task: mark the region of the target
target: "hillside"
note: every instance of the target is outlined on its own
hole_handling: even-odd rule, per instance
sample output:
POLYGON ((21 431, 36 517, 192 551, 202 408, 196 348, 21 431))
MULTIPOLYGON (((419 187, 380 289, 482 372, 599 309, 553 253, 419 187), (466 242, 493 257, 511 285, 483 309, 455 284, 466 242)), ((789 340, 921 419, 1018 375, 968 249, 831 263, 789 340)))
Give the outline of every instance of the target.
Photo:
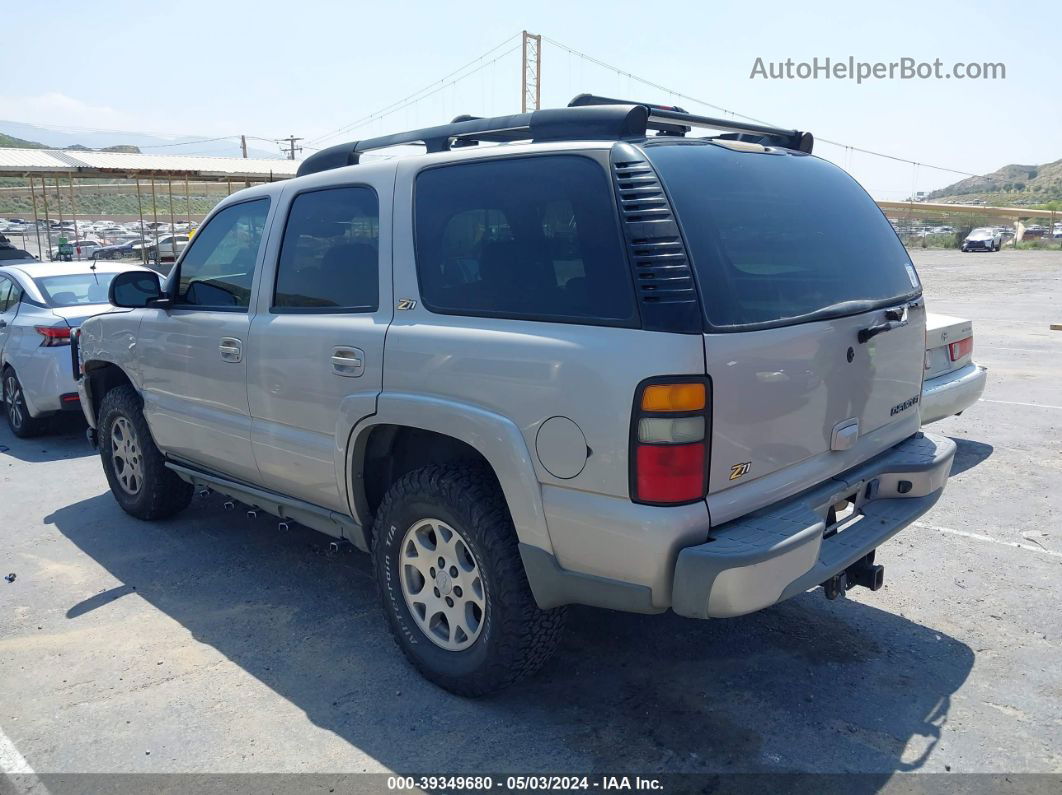
MULTIPOLYGON (((38 142, 19 138, 0 132, 0 148, 44 149, 53 148, 38 142)), ((66 151, 80 151, 85 152, 98 151, 102 152, 141 153, 137 146, 123 144, 103 147, 98 149, 94 149, 80 144, 73 144, 61 148, 66 151)))
MULTIPOLYGON (((98 151, 116 145, 138 147, 142 152, 177 155, 183 154, 193 155, 239 157, 241 153, 239 137, 234 136, 219 140, 210 140, 213 135, 175 136, 163 136, 140 133, 108 131, 67 130, 41 126, 0 118, 0 131, 26 141, 38 142, 47 148, 62 149, 77 145, 98 151)), ((282 154, 275 147, 259 148, 253 145, 248 147, 248 157, 262 159, 281 158, 282 154)), ((5 147, 14 144, 0 144, 5 147)))
POLYGON ((927 195, 927 200, 933 202, 947 202, 967 204, 983 201, 986 205, 1003 206, 1033 206, 1055 201, 1062 201, 1062 159, 1041 166, 1009 164, 990 174, 967 178, 927 195))
POLYGON ((48 148, 44 145, 33 141, 26 140, 5 134, 0 131, 0 148, 10 148, 37 149, 48 148))

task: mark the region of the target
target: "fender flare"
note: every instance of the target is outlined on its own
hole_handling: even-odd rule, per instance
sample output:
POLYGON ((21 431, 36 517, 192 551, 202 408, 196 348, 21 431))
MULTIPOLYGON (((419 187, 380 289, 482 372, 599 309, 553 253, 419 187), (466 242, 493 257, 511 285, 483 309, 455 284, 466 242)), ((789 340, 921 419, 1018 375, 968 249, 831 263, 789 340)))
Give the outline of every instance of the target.
POLYGON ((416 428, 452 437, 475 448, 494 469, 513 520, 519 542, 553 554, 542 503, 541 489, 528 446, 518 426, 509 418, 475 405, 420 394, 380 393, 375 414, 363 418, 350 430, 346 451, 346 480, 347 498, 357 520, 365 523, 364 510, 358 510, 362 500, 355 492, 355 484, 368 440, 374 428, 381 425, 394 425, 416 428))

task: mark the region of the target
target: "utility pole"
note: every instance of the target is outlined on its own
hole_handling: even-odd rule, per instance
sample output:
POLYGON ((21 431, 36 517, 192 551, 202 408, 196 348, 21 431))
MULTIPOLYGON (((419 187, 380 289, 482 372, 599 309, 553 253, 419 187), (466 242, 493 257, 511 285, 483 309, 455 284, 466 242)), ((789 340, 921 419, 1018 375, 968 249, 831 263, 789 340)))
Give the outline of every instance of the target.
POLYGON ((296 151, 302 152, 302 147, 296 147, 295 145, 297 141, 303 140, 303 138, 292 135, 284 139, 277 140, 278 144, 288 144, 288 160, 294 160, 296 151))
POLYGON ((541 35, 531 34, 524 30, 522 36, 522 89, 521 110, 525 113, 531 110, 538 110, 541 106, 541 35))
MULTIPOLYGON (((241 148, 243 160, 248 158, 247 146, 246 141, 246 136, 241 133, 241 148)), ((250 188, 250 182, 245 180, 245 188, 250 188)))

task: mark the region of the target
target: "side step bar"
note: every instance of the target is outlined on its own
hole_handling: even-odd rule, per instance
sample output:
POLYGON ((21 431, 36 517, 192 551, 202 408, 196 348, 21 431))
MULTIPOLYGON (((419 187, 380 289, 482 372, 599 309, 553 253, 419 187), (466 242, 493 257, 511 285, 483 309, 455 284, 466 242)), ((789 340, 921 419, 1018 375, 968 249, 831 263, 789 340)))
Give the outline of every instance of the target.
POLYGON ((199 489, 211 489, 249 506, 249 515, 257 508, 285 520, 295 521, 326 534, 349 542, 362 551, 368 551, 369 547, 364 528, 351 517, 310 503, 236 481, 186 465, 167 460, 165 465, 179 476, 199 489))

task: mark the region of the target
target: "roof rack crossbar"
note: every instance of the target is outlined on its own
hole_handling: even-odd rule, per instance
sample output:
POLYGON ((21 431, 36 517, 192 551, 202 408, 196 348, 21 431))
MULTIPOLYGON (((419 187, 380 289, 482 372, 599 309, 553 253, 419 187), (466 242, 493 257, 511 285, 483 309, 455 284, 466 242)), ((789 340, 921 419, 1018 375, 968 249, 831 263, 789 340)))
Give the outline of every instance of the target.
POLYGON ((429 153, 447 151, 454 145, 467 146, 481 141, 488 142, 538 141, 574 139, 615 140, 644 137, 649 113, 643 105, 609 107, 599 106, 593 107, 548 109, 519 114, 487 118, 459 116, 453 123, 337 145, 320 151, 303 161, 298 170, 298 176, 350 165, 356 165, 364 152, 406 144, 423 144, 429 153))
POLYGON ((813 136, 809 133, 754 123, 709 117, 690 113, 678 106, 670 106, 597 96, 589 94, 579 94, 569 103, 569 107, 581 107, 597 105, 642 105, 648 109, 649 115, 647 127, 670 135, 687 133, 692 126, 717 130, 727 133, 735 133, 739 136, 762 136, 777 142, 784 147, 811 153, 813 144, 813 136))

